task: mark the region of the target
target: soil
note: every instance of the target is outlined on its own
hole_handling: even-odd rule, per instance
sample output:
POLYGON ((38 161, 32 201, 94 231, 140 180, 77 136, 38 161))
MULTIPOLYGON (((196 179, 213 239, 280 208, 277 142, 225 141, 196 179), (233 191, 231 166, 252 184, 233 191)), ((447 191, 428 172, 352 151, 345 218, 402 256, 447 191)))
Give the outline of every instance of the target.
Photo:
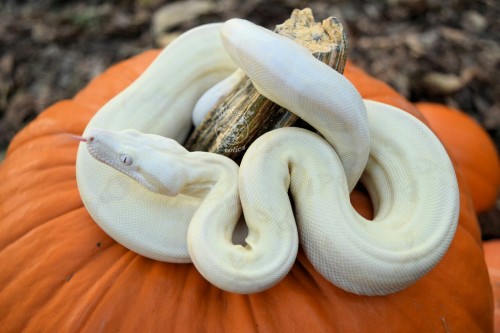
MULTIPOLYGON (((71 97, 94 77, 112 64, 150 48, 163 46, 182 32, 201 24, 241 17, 271 29, 285 20, 294 8, 311 8, 318 21, 332 15, 338 17, 348 30, 350 48, 349 58, 373 75, 387 82, 412 101, 435 101, 464 110, 479 122, 490 134, 496 145, 500 147, 500 9, 496 0, 386 0, 382 1, 356 0, 342 1, 256 0, 245 1, 237 0, 167 1, 153 0, 83 1, 41 0, 1 0, 0 5, 0 158, 14 134, 48 106, 59 100, 71 97)), ((484 237, 494 237, 500 230, 500 199, 495 209, 479 218, 484 225, 497 225, 484 237)))

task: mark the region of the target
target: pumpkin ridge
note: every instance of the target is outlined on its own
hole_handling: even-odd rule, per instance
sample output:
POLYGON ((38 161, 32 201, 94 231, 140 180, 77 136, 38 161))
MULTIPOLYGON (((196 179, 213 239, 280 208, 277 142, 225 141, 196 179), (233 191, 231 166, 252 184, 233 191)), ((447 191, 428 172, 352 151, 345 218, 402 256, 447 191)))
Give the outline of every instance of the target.
MULTIPOLYGON (((66 239, 57 239, 58 233, 52 232, 47 232, 38 228, 32 237, 26 237, 23 241, 24 244, 14 244, 8 249, 0 251, 0 257, 4 256, 3 262, 5 262, 5 255, 9 256, 9 252, 16 256, 24 248, 33 248, 38 243, 47 245, 41 248, 43 249, 27 257, 20 257, 20 264, 15 267, 3 266, 5 271, 10 269, 15 270, 16 274, 6 286, 4 282, 0 283, 5 286, 0 296, 0 300, 4 294, 3 292, 12 293, 12 289, 17 289, 10 286, 18 284, 25 285, 26 290, 29 291, 28 297, 22 299, 26 304, 26 306, 36 310, 46 304, 46 300, 52 299, 57 289, 64 285, 65 277, 60 275, 60 270, 50 265, 51 273, 46 275, 42 276, 31 284, 26 283, 27 276, 32 270, 45 268, 51 264, 42 260, 38 260, 39 257, 50 256, 59 252, 58 249, 65 244, 66 239), (42 236, 37 238, 36 233, 42 236), (38 297, 32 297, 35 293, 38 297)), ((61 225, 56 221, 50 221, 41 225, 45 229, 52 230, 50 225, 61 225)), ((23 329, 29 327, 33 318, 31 317, 27 322, 21 322, 23 329)), ((10 311, 11 314, 18 311, 17 307, 13 307, 14 311, 10 311)), ((78 215, 78 210, 70 213, 72 215, 78 215)), ((10 314, 6 312, 4 313, 8 318, 10 314)), ((12 329, 12 331, 22 331, 18 329, 12 329)), ((56 263, 55 267, 59 267, 59 263, 56 263)), ((67 226, 59 226, 63 229, 67 226)))
POLYGON ((38 233, 40 228, 45 228, 46 225, 57 224, 60 218, 66 218, 67 216, 72 214, 80 209, 85 209, 82 204, 81 206, 71 210, 64 212, 60 215, 54 217, 34 226, 25 232, 20 234, 16 237, 10 240, 10 242, 3 244, 6 246, 0 248, 0 252, 7 250, 11 246, 15 246, 15 243, 24 241, 25 238, 31 238, 34 234, 38 233))
MULTIPOLYGON (((74 188, 75 184, 75 180, 67 178, 64 183, 55 185, 46 189, 44 188, 43 196, 49 196, 54 193, 54 190, 58 190, 60 191, 65 190, 71 193, 74 188)), ((9 205, 10 201, 16 202, 17 201, 15 197, 5 195, 5 199, 0 191, 0 198, 6 204, 7 208, 2 211, 2 216, 7 217, 16 209, 15 205, 9 205)), ((31 192, 36 189, 32 189, 26 188, 27 189, 19 188, 14 188, 11 193, 29 194, 31 192)), ((7 186, 3 189, 7 193, 11 186, 7 186)), ((81 203, 82 208, 84 203, 81 203)), ((5 185, 11 185, 10 183, 5 185)), ((12 186, 16 186, 13 183, 12 186)))
MULTIPOLYGON (((28 217, 35 215, 37 219, 32 220, 29 226, 24 226, 24 230, 29 229, 28 231, 19 230, 17 234, 11 234, 11 240, 4 240, 4 246, 0 247, 0 252, 6 249, 9 244, 11 244, 18 239, 25 236, 35 228, 35 229, 54 219, 56 219, 64 213, 68 213, 75 209, 79 208, 83 206, 81 202, 77 202, 73 205, 65 206, 65 210, 62 212, 57 212, 49 215, 45 215, 36 214, 36 210, 43 209, 44 205, 41 205, 38 207, 33 208, 33 210, 26 212, 28 217)), ((56 202, 60 202, 60 194, 55 193, 51 195, 44 199, 46 200, 45 204, 56 202), (54 200, 47 200, 47 199, 52 199, 54 200)), ((10 224, 5 222, 10 220, 17 221, 17 216, 10 213, 18 213, 18 210, 11 210, 8 215, 4 215, 4 224, 10 224), (7 216, 10 219, 6 219, 7 216)), ((74 191, 66 191, 72 194, 63 197, 68 197, 72 195, 75 195, 74 191)), ((20 219, 22 220, 27 217, 24 216, 20 219)), ((14 226, 13 230, 17 230, 14 226)))
POLYGON ((90 321, 88 319, 95 315, 98 309, 99 305, 103 300, 109 292, 115 281, 126 268, 135 258, 136 254, 129 251, 127 251, 111 266, 106 269, 106 270, 99 280, 101 283, 95 285, 96 287, 90 289, 85 293, 81 296, 85 298, 86 294, 92 294, 92 297, 87 301, 91 302, 85 304, 94 304, 91 306, 87 306, 87 311, 83 314, 79 313, 80 321, 82 324, 77 331, 85 331, 85 323, 90 321), (121 259, 125 262, 120 263, 121 259), (110 274, 111 269, 114 271, 110 274), (94 289, 101 289, 101 291, 96 290, 94 289), (116 269, 112 267, 116 265, 116 269), (108 273, 110 276, 106 276, 108 273))

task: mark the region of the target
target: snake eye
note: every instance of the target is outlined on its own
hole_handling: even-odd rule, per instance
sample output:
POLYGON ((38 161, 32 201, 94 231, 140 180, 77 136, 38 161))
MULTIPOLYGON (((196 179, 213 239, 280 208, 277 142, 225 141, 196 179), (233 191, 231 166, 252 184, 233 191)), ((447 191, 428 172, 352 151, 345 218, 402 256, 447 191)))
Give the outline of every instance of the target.
POLYGON ((133 161, 131 157, 131 156, 125 154, 121 154, 123 155, 120 155, 120 160, 124 165, 129 166, 133 163, 133 161))

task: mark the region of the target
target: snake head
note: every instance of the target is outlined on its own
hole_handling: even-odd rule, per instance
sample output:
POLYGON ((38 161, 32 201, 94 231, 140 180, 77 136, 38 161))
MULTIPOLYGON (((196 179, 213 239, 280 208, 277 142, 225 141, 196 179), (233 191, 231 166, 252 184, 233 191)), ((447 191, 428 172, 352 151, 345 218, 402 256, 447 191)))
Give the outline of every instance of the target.
POLYGON ((101 162, 130 177, 152 192, 172 196, 179 194, 185 185, 186 176, 184 171, 185 167, 181 156, 189 152, 174 140, 157 135, 145 134, 133 129, 122 130, 120 131, 91 128, 86 131, 84 138, 88 151, 92 157, 101 162))

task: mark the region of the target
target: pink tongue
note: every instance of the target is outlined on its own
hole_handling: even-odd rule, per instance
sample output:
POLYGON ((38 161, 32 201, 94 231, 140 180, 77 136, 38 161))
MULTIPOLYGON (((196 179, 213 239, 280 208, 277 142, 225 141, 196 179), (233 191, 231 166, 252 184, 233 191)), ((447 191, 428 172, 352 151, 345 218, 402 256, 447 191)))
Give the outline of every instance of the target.
POLYGON ((75 140, 83 142, 87 142, 88 141, 87 138, 80 136, 73 135, 72 138, 75 140))

